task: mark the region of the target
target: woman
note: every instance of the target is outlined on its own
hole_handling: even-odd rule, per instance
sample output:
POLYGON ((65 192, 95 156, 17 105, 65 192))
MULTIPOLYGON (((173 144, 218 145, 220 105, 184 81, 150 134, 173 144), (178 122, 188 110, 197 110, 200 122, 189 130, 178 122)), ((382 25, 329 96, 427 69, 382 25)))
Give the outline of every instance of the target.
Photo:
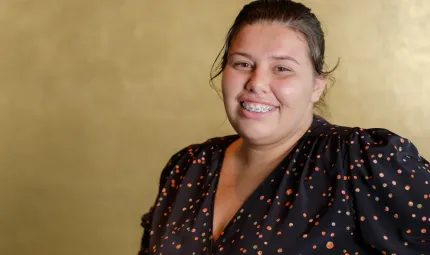
POLYGON ((227 116, 238 135, 210 139, 204 143, 191 145, 172 156, 161 175, 159 193, 155 204, 143 218, 144 235, 140 254, 387 254, 430 254, 430 166, 410 141, 384 129, 364 129, 335 126, 312 112, 323 98, 329 73, 324 71, 324 36, 319 22, 310 9, 301 4, 285 0, 272 1, 255 1, 245 6, 239 14, 228 34, 219 72, 215 75, 222 74, 222 91, 227 116))

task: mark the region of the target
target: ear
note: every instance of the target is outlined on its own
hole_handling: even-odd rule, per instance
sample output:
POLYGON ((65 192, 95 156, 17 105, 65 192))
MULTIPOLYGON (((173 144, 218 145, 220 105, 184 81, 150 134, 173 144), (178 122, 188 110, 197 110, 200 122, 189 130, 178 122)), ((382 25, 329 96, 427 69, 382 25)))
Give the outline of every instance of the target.
POLYGON ((314 104, 315 103, 319 101, 326 87, 327 83, 327 79, 326 77, 322 75, 319 75, 314 78, 314 85, 312 93, 311 100, 314 104))

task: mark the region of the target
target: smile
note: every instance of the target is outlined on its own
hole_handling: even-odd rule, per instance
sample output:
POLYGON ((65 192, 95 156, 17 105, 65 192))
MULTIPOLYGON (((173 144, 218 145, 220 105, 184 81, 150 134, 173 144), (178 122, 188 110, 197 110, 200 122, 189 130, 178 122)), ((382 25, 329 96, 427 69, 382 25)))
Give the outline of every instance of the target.
POLYGON ((274 106, 270 106, 262 104, 251 103, 241 102, 241 107, 247 111, 251 112, 262 113, 266 113, 274 110, 275 108, 274 106))

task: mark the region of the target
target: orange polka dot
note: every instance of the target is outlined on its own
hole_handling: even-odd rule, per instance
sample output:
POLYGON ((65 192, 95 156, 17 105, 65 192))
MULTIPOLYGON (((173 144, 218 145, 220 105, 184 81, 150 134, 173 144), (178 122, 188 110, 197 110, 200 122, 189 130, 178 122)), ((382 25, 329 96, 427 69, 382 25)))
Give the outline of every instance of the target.
POLYGON ((329 242, 328 241, 326 245, 327 249, 333 249, 334 247, 334 243, 330 241, 329 242))

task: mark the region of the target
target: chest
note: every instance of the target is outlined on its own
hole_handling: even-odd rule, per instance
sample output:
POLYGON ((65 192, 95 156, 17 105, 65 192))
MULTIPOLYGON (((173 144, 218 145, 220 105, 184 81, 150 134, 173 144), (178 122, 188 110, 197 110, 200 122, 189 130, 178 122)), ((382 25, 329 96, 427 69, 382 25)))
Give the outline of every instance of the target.
POLYGON ((213 235, 215 239, 217 239, 229 223, 241 208, 250 197, 259 187, 266 177, 262 175, 251 178, 246 178, 240 179, 236 177, 221 174, 216 192, 214 204, 213 223, 213 235))
POLYGON ((348 251, 361 253, 361 249, 354 236, 355 228, 353 215, 345 213, 349 210, 347 204, 343 202, 341 197, 334 198, 332 205, 327 205, 333 200, 329 199, 324 204, 317 201, 304 200, 300 196, 294 200, 287 201, 282 197, 271 196, 261 193, 252 193, 249 200, 244 205, 239 201, 231 198, 231 194, 225 189, 225 194, 219 197, 233 204, 220 203, 218 207, 214 206, 214 212, 207 209, 210 204, 205 201, 195 214, 191 216, 186 213, 169 215, 167 224, 159 221, 154 224, 154 234, 150 240, 150 247, 156 247, 154 254, 205 254, 240 254, 244 253, 257 254, 343 254, 344 249, 348 246, 348 251), (211 220, 213 220, 213 231, 211 225, 211 220), (239 207, 237 211, 233 206, 239 207))
MULTIPOLYGON (((202 179, 201 175, 195 176, 190 174, 174 183, 181 183, 173 189, 166 186, 166 195, 153 214, 157 216, 152 223, 153 234, 149 241, 149 247, 155 247, 154 254, 164 253, 171 254, 237 254, 261 251, 265 254, 328 254, 326 253, 314 253, 313 246, 320 252, 327 252, 327 245, 333 251, 342 252, 344 247, 336 244, 346 244, 350 247, 356 247, 353 234, 355 230, 354 220, 349 201, 341 189, 343 180, 327 175, 322 170, 307 173, 298 167, 292 167, 257 177, 236 179, 214 173, 202 179), (194 183, 191 187, 188 183, 194 183)), ((360 252, 358 244, 353 252, 360 252)))

